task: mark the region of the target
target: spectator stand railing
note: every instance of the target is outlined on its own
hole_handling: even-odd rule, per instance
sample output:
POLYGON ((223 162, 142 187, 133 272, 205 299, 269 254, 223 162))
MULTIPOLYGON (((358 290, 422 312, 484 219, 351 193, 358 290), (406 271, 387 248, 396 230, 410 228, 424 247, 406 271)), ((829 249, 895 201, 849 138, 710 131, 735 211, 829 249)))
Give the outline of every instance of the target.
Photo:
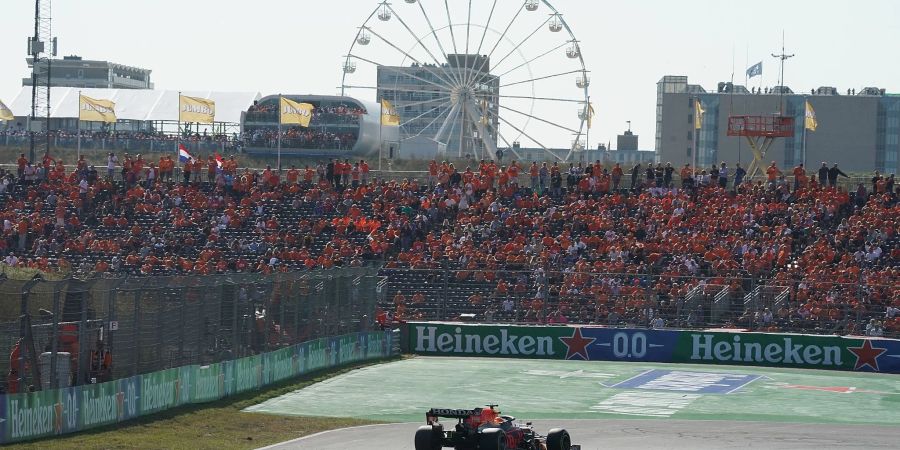
MULTIPOLYGON (((175 136, 167 137, 121 137, 111 136, 105 137, 83 136, 81 140, 81 151, 90 157, 93 153, 98 157, 103 157, 103 161, 97 160, 91 162, 98 166, 105 165, 105 152, 158 153, 170 152, 176 156, 178 143, 184 145, 189 151, 194 152, 208 153, 217 151, 223 153, 237 151, 237 146, 240 142, 229 138, 217 138, 202 136, 198 138, 188 137, 177 141, 175 136)), ((51 148, 74 150, 78 148, 78 139, 76 135, 54 135, 51 140, 51 148)), ((0 137, 0 144, 6 147, 19 148, 26 148, 29 144, 31 138, 27 135, 7 135, 0 137)))
POLYGON ((67 278, 59 281, 3 279, 0 283, 0 352, 11 357, 0 359, 0 370, 5 376, 0 386, 8 392, 24 390, 33 385, 37 389, 104 381, 190 364, 206 364, 252 355, 317 338, 371 329, 376 305, 376 286, 380 279, 372 268, 346 268, 338 270, 278 273, 271 275, 249 273, 203 276, 115 277, 67 278), (39 374, 31 369, 35 360, 39 361, 39 374), (29 357, 31 343, 36 354, 33 359, 29 357), (107 351, 112 362, 104 362, 107 351))

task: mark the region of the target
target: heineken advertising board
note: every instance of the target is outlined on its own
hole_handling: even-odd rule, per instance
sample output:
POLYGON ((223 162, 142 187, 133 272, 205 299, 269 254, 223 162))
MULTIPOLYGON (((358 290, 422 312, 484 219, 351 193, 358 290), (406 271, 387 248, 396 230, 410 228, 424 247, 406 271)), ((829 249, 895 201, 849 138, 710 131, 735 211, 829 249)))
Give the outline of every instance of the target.
POLYGON ((104 383, 19 394, 0 395, 0 444, 70 433, 119 422, 162 411, 185 404, 207 402, 261 387, 313 371, 359 361, 383 358, 392 355, 390 332, 370 332, 318 339, 266 353, 204 366, 192 365, 154 372, 104 383))
POLYGON ((830 336, 692 331, 625 329, 593 327, 472 325, 440 323, 409 323, 405 348, 410 352, 427 355, 467 356, 655 362, 729 364, 900 373, 900 341, 885 339, 867 339, 830 336))

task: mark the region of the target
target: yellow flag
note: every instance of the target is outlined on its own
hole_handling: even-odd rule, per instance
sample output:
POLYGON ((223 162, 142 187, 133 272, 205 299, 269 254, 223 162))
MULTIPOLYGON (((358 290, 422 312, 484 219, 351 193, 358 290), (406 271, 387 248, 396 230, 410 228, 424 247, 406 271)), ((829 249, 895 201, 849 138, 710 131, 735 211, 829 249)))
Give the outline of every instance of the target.
POLYGON ((702 107, 701 103, 698 98, 695 102, 695 129, 699 130, 702 126, 702 121, 705 111, 702 107))
POLYGON ((805 103, 806 110, 805 111, 805 129, 812 131, 816 131, 817 125, 817 121, 815 112, 808 100, 805 103))
POLYGON ((592 119, 595 113, 592 103, 588 103, 587 120, 587 125, 588 129, 590 129, 592 125, 592 119))
POLYGON ((381 119, 382 125, 391 126, 400 126, 400 118, 395 109, 390 102, 386 100, 381 100, 382 108, 381 119))
POLYGON ((215 115, 215 102, 212 100, 194 97, 185 96, 179 95, 179 120, 182 122, 188 122, 206 124, 213 124, 215 115))
POLYGON ((6 121, 10 121, 14 120, 14 116, 11 110, 1 101, 0 102, 0 120, 6 121))
POLYGON ((115 123, 117 119, 115 112, 115 103, 109 100, 95 99, 83 95, 79 95, 79 120, 84 121, 104 122, 109 123, 115 123))
POLYGON ((296 124, 305 127, 309 126, 312 116, 314 105, 307 103, 298 103, 287 98, 281 97, 280 106, 280 124, 296 124))

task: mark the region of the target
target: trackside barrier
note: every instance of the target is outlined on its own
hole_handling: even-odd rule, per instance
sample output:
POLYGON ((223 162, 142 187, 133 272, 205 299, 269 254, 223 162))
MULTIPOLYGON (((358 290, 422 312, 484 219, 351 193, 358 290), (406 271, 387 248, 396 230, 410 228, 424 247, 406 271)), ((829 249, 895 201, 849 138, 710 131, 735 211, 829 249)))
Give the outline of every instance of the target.
POLYGON ((137 418, 187 404, 209 402, 262 387, 321 369, 337 367, 355 362, 379 359, 396 354, 391 331, 355 333, 309 341, 262 354, 203 366, 191 365, 139 375, 100 384, 92 384, 66 388, 0 396, 0 443, 9 443, 75 432, 137 418))
POLYGON ((525 326, 479 325, 456 323, 417 322, 405 324, 401 339, 403 351, 422 355, 557 359, 739 365, 893 373, 900 373, 900 340, 813 335, 760 333, 637 329, 578 326, 525 326))

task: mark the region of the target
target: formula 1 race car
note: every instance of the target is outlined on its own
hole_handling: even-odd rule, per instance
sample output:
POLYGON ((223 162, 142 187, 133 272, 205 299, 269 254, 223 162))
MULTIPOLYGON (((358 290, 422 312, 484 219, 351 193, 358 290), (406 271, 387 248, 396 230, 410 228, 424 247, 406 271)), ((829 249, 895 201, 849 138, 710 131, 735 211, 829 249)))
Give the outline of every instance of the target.
POLYGON ((452 447, 457 450, 580 450, 580 445, 572 445, 568 432, 561 428, 552 428, 546 436, 536 433, 530 422, 523 425, 517 424, 514 417, 500 414, 495 405, 489 405, 485 408, 465 409, 455 409, 433 408, 426 413, 427 424, 418 428, 414 441, 416 450, 438 450, 444 447, 452 447), (446 430, 443 424, 439 422, 439 418, 459 419, 453 430, 446 430))

